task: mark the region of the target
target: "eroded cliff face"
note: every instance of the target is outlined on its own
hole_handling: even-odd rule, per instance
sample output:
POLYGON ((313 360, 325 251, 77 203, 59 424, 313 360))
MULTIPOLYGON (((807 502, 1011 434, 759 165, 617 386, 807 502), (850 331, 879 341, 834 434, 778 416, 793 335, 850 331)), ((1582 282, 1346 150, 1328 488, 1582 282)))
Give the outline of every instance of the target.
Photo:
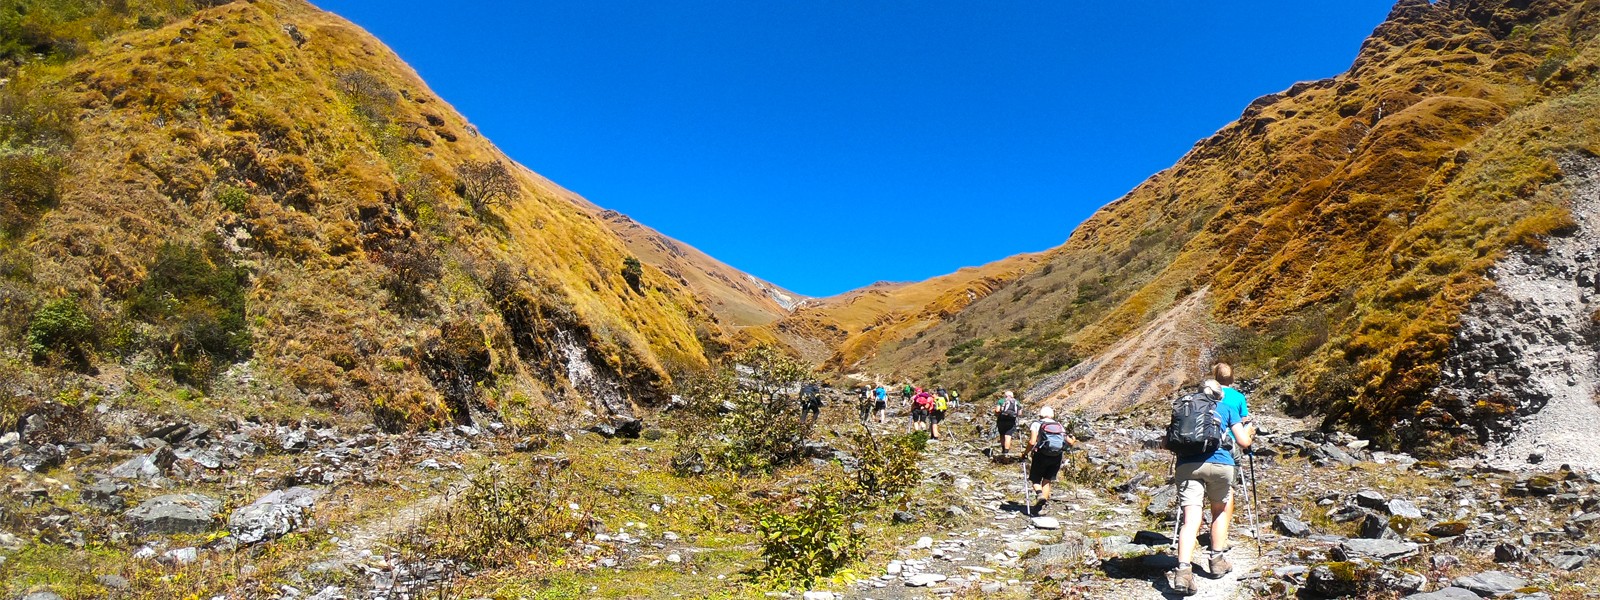
POLYGON ((1600 293, 1600 165, 1600 159, 1574 156, 1561 160, 1564 184, 1570 191, 1573 228, 1547 240, 1545 249, 1514 249, 1488 272, 1493 285, 1466 308, 1432 399, 1444 413, 1464 415, 1464 420, 1440 419, 1489 444, 1483 455, 1494 464, 1511 467, 1543 462, 1600 469, 1600 446, 1595 443, 1600 428, 1600 293))

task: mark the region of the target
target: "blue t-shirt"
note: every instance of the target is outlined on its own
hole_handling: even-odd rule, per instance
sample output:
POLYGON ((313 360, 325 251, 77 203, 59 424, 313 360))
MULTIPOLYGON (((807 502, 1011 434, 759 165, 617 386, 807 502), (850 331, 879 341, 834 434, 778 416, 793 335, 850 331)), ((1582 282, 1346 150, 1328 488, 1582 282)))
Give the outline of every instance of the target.
POLYGON ((885 400, 887 397, 887 391, 885 387, 879 386, 874 391, 876 399, 881 400, 885 400))
MULTIPOLYGON (((1243 395, 1239 395, 1241 402, 1236 403, 1227 401, 1226 390, 1232 388, 1225 388, 1224 399, 1218 401, 1215 410, 1219 417, 1223 429, 1232 437, 1231 427, 1241 421, 1244 415, 1241 411, 1243 407, 1243 395)), ((1223 464, 1232 466, 1236 464, 1230 448, 1220 448, 1209 454, 1202 454, 1184 457, 1179 460, 1180 464, 1203 462, 1223 464)))
POLYGON ((1241 416, 1249 416, 1249 412, 1245 396, 1241 392, 1230 386, 1223 386, 1223 397, 1220 402, 1235 404, 1240 412, 1241 416))

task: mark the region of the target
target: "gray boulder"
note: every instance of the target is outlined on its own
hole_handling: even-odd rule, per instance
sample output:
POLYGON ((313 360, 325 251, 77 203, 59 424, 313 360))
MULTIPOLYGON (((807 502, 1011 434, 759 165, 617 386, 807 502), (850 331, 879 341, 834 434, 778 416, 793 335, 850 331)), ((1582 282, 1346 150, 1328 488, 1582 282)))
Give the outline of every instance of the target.
POLYGON ((1409 501, 1401 499, 1391 499, 1386 505, 1386 509, 1390 515, 1412 519, 1421 519, 1423 515, 1420 509, 1413 503, 1409 501))
POLYGON ((1488 571, 1479 574, 1457 578, 1454 582, 1456 586, 1467 589, 1483 597, 1498 597, 1507 595, 1525 586, 1526 580, 1501 571, 1488 571))
POLYGON ((1291 515, 1280 513, 1274 519, 1274 526, 1281 532, 1286 535, 1291 537, 1302 538, 1310 536, 1312 531, 1309 525, 1291 515))
POLYGON ((1383 539, 1349 539, 1340 543, 1332 552, 1335 558, 1342 561, 1347 561, 1360 558, 1368 558, 1384 561, 1392 561, 1415 554, 1420 546, 1414 543, 1383 539))
POLYGON ((1433 592, 1421 593, 1405 596, 1403 600, 1479 600, 1479 596, 1473 592, 1464 588, 1458 587, 1448 587, 1433 592))
POLYGON ((114 512, 122 510, 125 506, 125 501, 119 494, 129 488, 128 484, 113 480, 99 480, 84 487, 79 494, 79 498, 82 503, 93 508, 108 512, 114 512))
POLYGON ((277 538, 304 524, 308 513, 322 492, 304 487, 295 487, 271 492, 249 505, 235 510, 229 519, 228 529, 241 544, 252 544, 277 538))
POLYGON ((146 532, 167 533, 202 533, 210 530, 214 523, 216 514, 221 508, 221 502, 205 495, 192 493, 164 495, 150 499, 124 514, 136 529, 146 532))

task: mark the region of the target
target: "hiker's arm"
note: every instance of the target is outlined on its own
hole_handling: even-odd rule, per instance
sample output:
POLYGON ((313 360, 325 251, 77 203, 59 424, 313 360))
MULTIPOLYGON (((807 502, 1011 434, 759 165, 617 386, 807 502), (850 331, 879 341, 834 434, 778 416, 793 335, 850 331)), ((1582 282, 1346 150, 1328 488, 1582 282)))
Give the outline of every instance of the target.
POLYGON ((1231 430, 1236 441, 1241 449, 1249 449, 1253 442, 1253 436, 1255 432, 1255 425, 1252 419, 1248 419, 1232 425, 1231 430))

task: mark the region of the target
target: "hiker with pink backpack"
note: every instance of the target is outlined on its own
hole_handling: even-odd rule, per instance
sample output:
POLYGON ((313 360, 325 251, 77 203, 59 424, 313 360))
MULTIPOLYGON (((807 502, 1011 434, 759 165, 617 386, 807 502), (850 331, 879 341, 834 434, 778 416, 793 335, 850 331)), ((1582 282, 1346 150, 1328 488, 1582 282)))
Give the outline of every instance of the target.
POLYGON ((1065 426, 1054 419, 1054 409, 1046 405, 1039 410, 1039 420, 1030 425, 1030 433, 1028 443, 1024 450, 1024 459, 1031 457, 1027 473, 1027 483, 1038 496, 1037 502, 1028 507, 1030 516, 1040 513, 1049 501, 1053 484, 1060 470, 1066 450, 1077 446, 1080 442, 1067 433, 1065 426))

